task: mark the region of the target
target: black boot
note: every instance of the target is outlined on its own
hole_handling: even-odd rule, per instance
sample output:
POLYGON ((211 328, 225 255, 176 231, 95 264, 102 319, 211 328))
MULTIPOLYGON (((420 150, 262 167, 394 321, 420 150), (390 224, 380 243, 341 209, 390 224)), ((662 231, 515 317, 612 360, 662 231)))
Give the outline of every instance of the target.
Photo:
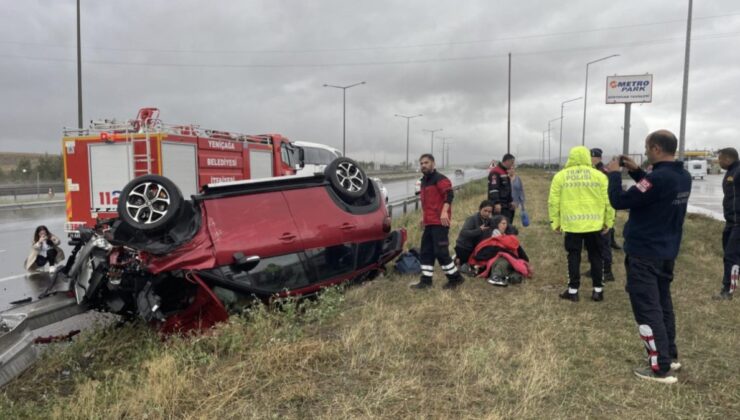
POLYGON ((422 290, 428 289, 432 287, 432 278, 422 277, 419 282, 410 284, 409 286, 411 289, 422 290))
POLYGON ((577 292, 575 293, 571 293, 570 294, 568 290, 566 290, 558 296, 562 299, 569 300, 572 302, 577 302, 579 301, 579 297, 577 292))

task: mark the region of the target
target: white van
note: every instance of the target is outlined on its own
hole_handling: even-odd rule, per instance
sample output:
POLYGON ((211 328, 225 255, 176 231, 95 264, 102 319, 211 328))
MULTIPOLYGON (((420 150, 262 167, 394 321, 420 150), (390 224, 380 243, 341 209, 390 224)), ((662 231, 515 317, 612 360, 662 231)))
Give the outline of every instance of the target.
POLYGON ((693 179, 698 178, 702 179, 708 174, 707 167, 707 160, 691 160, 687 162, 687 170, 693 179))
POLYGON ((314 173, 323 172, 326 166, 335 159, 342 156, 341 151, 329 146, 317 143, 297 141, 292 144, 303 149, 303 167, 297 170, 297 175, 313 175, 314 173))

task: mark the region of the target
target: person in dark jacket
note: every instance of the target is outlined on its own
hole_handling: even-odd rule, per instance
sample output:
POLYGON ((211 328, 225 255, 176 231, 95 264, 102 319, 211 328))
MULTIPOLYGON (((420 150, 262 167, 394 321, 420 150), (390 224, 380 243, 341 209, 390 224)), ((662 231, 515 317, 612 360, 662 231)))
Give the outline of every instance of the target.
POLYGON ((659 130, 648 135, 645 142, 646 155, 653 168, 652 172, 646 173, 629 156, 622 156, 611 161, 607 167, 609 183, 608 193, 611 204, 617 210, 629 210, 629 217, 624 229, 624 245, 627 280, 626 288, 640 335, 648 354, 650 366, 635 369, 634 373, 640 378, 668 384, 678 382, 674 372, 681 368, 675 339, 676 335, 675 318, 670 288, 674 275, 674 265, 679 251, 692 181, 682 162, 675 161, 674 156, 677 146, 677 140, 674 134, 666 130, 659 130), (627 169, 636 183, 626 191, 622 190, 620 163, 627 169))
MULTIPOLYGON (((612 243, 614 240, 614 227, 612 226, 606 234, 600 236, 601 241, 600 241, 603 266, 603 281, 608 282, 615 281, 615 280, 612 270, 613 257, 612 256, 612 243)), ((606 175, 608 174, 602 160, 603 151, 597 147, 590 150, 591 154, 591 161, 595 169, 599 170, 606 175)))
POLYGON ((507 217, 511 225, 515 214, 515 205, 513 201, 511 182, 507 171, 514 166, 515 161, 515 157, 508 153, 503 156, 502 161, 490 170, 488 177, 488 198, 494 205, 494 214, 501 214, 507 217))
POLYGON ((724 254, 724 274, 722 282, 722 288, 719 294, 713 297, 717 300, 730 300, 737 288, 740 274, 740 162, 738 158, 738 151, 734 148, 726 148, 719 151, 719 165, 726 173, 722 181, 723 193, 723 210, 726 223, 722 237, 722 243, 724 254))
POLYGON ((467 218, 460 231, 456 242, 455 251, 455 261, 463 274, 470 272, 467 262, 473 250, 479 242, 491 234, 490 222, 494 204, 487 200, 483 200, 479 206, 479 211, 475 214, 467 218))
POLYGON ((451 218, 451 206, 454 196, 451 182, 447 177, 436 171, 434 157, 430 154, 425 154, 420 157, 421 170, 424 175, 421 181, 420 192, 424 229, 421 242, 420 259, 422 273, 420 281, 409 286, 415 289, 425 289, 432 286, 432 281, 435 259, 439 262, 448 280, 447 284, 442 288, 453 289, 463 283, 464 279, 459 273, 455 264, 449 254, 449 229, 451 218))

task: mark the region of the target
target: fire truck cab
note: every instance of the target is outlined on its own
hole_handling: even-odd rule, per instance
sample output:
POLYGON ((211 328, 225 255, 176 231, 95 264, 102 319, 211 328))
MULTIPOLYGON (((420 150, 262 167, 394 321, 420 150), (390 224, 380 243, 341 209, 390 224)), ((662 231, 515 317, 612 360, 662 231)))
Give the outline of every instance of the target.
POLYGON ((286 138, 278 134, 249 135, 201 128, 196 125, 169 125, 161 122, 158 108, 142 108, 135 119, 122 122, 114 120, 92 121, 88 129, 64 129, 63 152, 67 225, 65 230, 72 233, 80 226, 94 226, 97 219, 117 217, 116 210, 121 189, 132 179, 147 174, 163 175, 175 182, 185 197, 197 194, 203 185, 242 180, 294 175, 303 165, 302 149, 294 145, 286 138))

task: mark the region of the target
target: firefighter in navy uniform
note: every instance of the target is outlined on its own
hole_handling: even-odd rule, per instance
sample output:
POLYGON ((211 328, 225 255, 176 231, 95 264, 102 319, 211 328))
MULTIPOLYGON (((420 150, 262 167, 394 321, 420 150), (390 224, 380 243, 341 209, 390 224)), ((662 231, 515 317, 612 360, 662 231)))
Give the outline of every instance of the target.
POLYGON ((730 300, 737 288, 740 274, 740 162, 738 158, 738 151, 734 148, 726 148, 719 151, 719 164, 726 172, 722 182, 723 192, 723 207, 726 224, 722 237, 722 242, 724 254, 724 273, 721 292, 713 298, 717 300, 730 300))
POLYGON ((513 222, 515 211, 515 206, 513 199, 511 181, 508 174, 508 170, 514 166, 515 161, 515 157, 508 153, 503 156, 502 161, 490 170, 488 177, 488 200, 494 204, 494 214, 501 214, 508 218, 510 226, 513 222))
POLYGON ((609 184, 609 200, 616 210, 629 210, 629 217, 624 229, 624 247, 627 278, 626 288, 640 335, 647 351, 650 365, 635 369, 634 373, 640 378, 663 383, 677 383, 676 371, 681 367, 675 342, 676 331, 674 313, 670 289, 675 261, 678 254, 692 181, 682 162, 673 160, 678 143, 675 135, 668 130, 659 130, 648 135, 645 142, 647 159, 653 166, 652 172, 646 173, 633 160, 626 156, 617 157, 607 165, 609 184), (626 168, 636 184, 626 191, 622 190, 620 165, 626 168))
POLYGON ((423 224, 424 228, 421 242, 420 259, 422 273, 420 281, 409 286, 415 289, 425 289, 431 287, 435 260, 439 261, 448 281, 442 288, 453 289, 464 281, 449 253, 449 229, 451 218, 451 206, 454 196, 451 182, 448 178, 435 170, 435 163, 433 155, 425 154, 420 157, 421 170, 424 175, 421 181, 420 198, 422 205, 423 224))

